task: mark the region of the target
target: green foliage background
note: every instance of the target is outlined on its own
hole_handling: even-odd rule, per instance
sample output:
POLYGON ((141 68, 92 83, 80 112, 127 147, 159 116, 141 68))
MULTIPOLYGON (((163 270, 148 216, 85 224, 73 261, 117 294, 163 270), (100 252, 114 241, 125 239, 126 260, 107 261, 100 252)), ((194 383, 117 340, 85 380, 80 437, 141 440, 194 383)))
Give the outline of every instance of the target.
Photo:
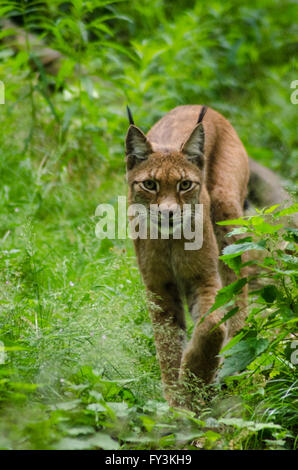
POLYGON ((291 101, 291 82, 297 79, 297 28, 295 21, 297 6, 295 0, 221 1, 176 1, 162 0, 104 1, 8 1, 0 0, 0 79, 5 83, 5 105, 0 105, 0 206, 0 339, 5 344, 6 358, 0 369, 0 447, 5 449, 76 448, 179 448, 186 445, 197 448, 290 448, 294 446, 297 406, 297 381, 290 366, 282 376, 275 362, 266 377, 260 366, 253 378, 231 382, 227 397, 223 391, 214 399, 201 390, 202 408, 198 417, 179 411, 169 411, 162 397, 159 370, 141 281, 130 242, 124 240, 100 241, 95 236, 95 208, 102 202, 116 204, 118 195, 126 195, 123 143, 127 129, 126 104, 131 105, 136 123, 145 131, 168 110, 180 104, 196 103, 206 104, 221 112, 232 122, 252 157, 281 174, 290 191, 294 192, 297 179, 297 108, 291 101), (42 65, 42 46, 36 45, 31 33, 62 54, 57 75, 42 65), (276 384, 276 394, 267 392, 266 383, 276 375, 293 399, 281 398, 276 384), (22 30, 22 40, 16 40, 16 26, 22 30))

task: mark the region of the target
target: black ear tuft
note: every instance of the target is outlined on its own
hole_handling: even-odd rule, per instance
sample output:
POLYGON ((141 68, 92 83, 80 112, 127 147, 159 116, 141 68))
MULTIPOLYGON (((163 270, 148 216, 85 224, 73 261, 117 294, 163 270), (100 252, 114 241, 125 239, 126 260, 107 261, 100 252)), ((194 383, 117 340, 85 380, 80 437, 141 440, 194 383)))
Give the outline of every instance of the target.
POLYGON ((208 107, 207 106, 203 106, 200 112, 199 117, 197 123, 198 125, 201 121, 202 122, 203 119, 208 109, 208 107))
POLYGON ((128 117, 130 125, 134 125, 134 122, 130 108, 127 106, 126 105, 128 117))

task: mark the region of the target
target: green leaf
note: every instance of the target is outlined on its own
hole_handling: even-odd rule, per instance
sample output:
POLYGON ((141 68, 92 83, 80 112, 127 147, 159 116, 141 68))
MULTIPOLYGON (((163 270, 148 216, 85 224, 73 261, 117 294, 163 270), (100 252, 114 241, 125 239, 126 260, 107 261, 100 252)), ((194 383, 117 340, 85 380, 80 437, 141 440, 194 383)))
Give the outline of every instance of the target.
POLYGON ((62 410, 66 411, 71 410, 78 407, 79 404, 81 404, 81 400, 77 399, 75 400, 58 403, 55 403, 57 404, 51 406, 51 409, 56 410, 62 410))
POLYGON ((14 390, 19 391, 17 390, 23 391, 32 392, 36 390, 38 386, 37 384, 33 384, 18 382, 10 382, 10 386, 14 388, 14 390))
MULTIPOLYGON (((241 291, 243 287, 247 282, 247 278, 242 278, 219 290, 217 293, 216 297, 215 302, 207 314, 207 315, 215 310, 220 307, 221 307, 231 300, 233 297, 241 291)), ((201 323, 204 319, 204 316, 201 321, 201 323)))
POLYGON ((187 431, 175 433, 175 438, 178 443, 187 442, 193 440, 202 436, 205 435, 202 431, 198 430, 196 431, 187 431))
POLYGON ((225 260, 229 259, 230 258, 235 257, 247 251, 252 250, 264 250, 266 245, 266 241, 264 240, 260 240, 262 241, 256 243, 254 242, 236 243, 226 246, 223 251, 224 255, 220 256, 220 259, 225 260))
POLYGON ((237 219, 233 219, 217 222, 217 225, 239 225, 248 226, 249 224, 249 220, 244 218, 239 218, 237 219))
POLYGON ((129 412, 128 404, 126 402, 122 401, 123 402, 107 402, 107 407, 108 405, 109 409, 113 411, 118 418, 123 418, 127 416, 129 412))
POLYGON ((298 257, 292 256, 293 255, 284 254, 284 253, 280 255, 279 258, 280 259, 286 263, 286 264, 291 265, 298 266, 298 257))
POLYGON ((219 376, 221 379, 227 376, 229 376, 243 370, 262 353, 268 348, 269 342, 267 339, 254 337, 247 338, 243 339, 231 348, 225 353, 222 355, 226 356, 223 365, 222 369, 220 371, 219 376))
POLYGON ((108 435, 100 432, 95 434, 88 438, 83 439, 67 438, 62 439, 55 445, 55 449, 60 450, 78 450, 98 448, 105 450, 116 450, 119 448, 119 444, 108 435))
POLYGON ((278 294, 278 290, 275 285, 267 285, 261 290, 261 294, 262 298, 267 302, 265 303, 273 303, 276 299, 278 294))
POLYGON ((93 411, 96 412, 105 412, 107 411, 106 407, 105 407, 102 405, 98 403, 92 403, 87 406, 87 410, 93 411))
POLYGON ((240 342, 240 341, 244 336, 245 335, 244 332, 241 331, 240 333, 235 336, 221 349, 220 354, 222 354, 226 351, 230 349, 236 344, 240 342))
POLYGON ((90 443, 99 448, 105 450, 115 450, 119 449, 119 445, 117 441, 113 440, 109 435, 101 432, 97 432, 91 439, 90 437, 90 443))
POLYGON ((156 423, 157 422, 150 417, 145 415, 140 417, 142 422, 144 426, 147 431, 147 432, 151 432, 156 423))
POLYGON ((284 235, 284 239, 296 242, 297 244, 298 242, 298 230, 297 228, 289 227, 285 227, 286 232, 288 232, 284 235))
POLYGON ((230 237, 235 235, 247 233, 251 233, 251 229, 250 231, 247 227, 238 227, 236 228, 235 228, 226 234, 226 237, 230 237))
POLYGON ((62 122, 62 132, 65 133, 68 129, 71 121, 74 115, 77 111, 79 106, 77 102, 75 102, 70 106, 69 106, 64 114, 62 122))
POLYGON ((280 204, 275 204, 277 205, 274 205, 270 207, 264 211, 264 214, 268 214, 273 212, 276 208, 280 206, 280 204))
POLYGON ((247 429, 254 432, 257 432, 264 429, 279 429, 282 427, 281 426, 270 422, 268 423, 262 423, 251 421, 246 421, 240 418, 222 418, 218 420, 218 422, 229 426, 233 426, 240 429, 246 428, 247 429))
POLYGON ((227 266, 231 268, 239 277, 240 275, 240 271, 242 264, 242 260, 241 255, 235 256, 227 255, 225 258, 224 254, 221 258, 227 266))
POLYGON ((248 242, 253 242, 253 240, 252 236, 246 236, 248 237, 241 238, 235 241, 234 244, 240 244, 248 242))
POLYGON ((272 225, 265 222, 260 223, 262 224, 258 224, 256 229, 258 233, 265 234, 270 234, 278 231, 283 228, 283 224, 276 225, 272 225))
POLYGON ((298 212, 298 203, 295 203, 289 207, 278 212, 273 215, 276 217, 290 215, 298 212))
POLYGON ((0 350, 5 350, 6 352, 9 351, 24 351, 28 349, 29 348, 27 348, 20 346, 2 346, 0 343, 0 350))
POLYGON ((88 449, 92 448, 92 444, 88 443, 86 443, 86 441, 79 439, 71 438, 67 438, 67 437, 62 439, 56 444, 55 445, 55 450, 79 450, 88 449))
POLYGON ((221 438, 222 437, 221 434, 215 432, 210 430, 209 430, 204 434, 204 438, 205 436, 209 441, 214 442, 221 438))
POLYGON ((80 426, 78 427, 74 427, 70 428, 67 430, 67 434, 71 436, 85 435, 89 434, 94 433, 94 428, 90 426, 80 426))
POLYGON ((89 393, 90 396, 94 398, 98 401, 102 401, 103 399, 103 398, 102 394, 98 392, 95 390, 91 390, 89 393))
POLYGON ((239 307, 237 306, 228 311, 227 314, 225 314, 221 321, 217 323, 217 324, 211 331, 215 330, 217 327, 223 323, 227 322, 226 321, 237 313, 239 309, 239 307))

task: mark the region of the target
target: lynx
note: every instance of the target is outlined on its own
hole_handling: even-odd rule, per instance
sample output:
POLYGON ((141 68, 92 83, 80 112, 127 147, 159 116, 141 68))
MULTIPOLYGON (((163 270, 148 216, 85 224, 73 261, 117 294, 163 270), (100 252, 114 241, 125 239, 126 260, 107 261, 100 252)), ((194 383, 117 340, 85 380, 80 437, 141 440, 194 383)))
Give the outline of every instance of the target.
POLYGON ((235 274, 219 260, 219 255, 227 244, 235 242, 235 236, 225 237, 232 228, 219 225, 215 222, 242 217, 249 178, 249 161, 245 149, 232 125, 221 115, 213 109, 198 105, 186 105, 177 107, 168 113, 152 127, 147 136, 136 126, 129 111, 130 125, 126 138, 126 162, 129 191, 129 205, 137 203, 144 205, 149 214, 151 207, 155 207, 160 217, 156 219, 159 224, 162 217, 167 216, 171 224, 177 213, 182 214, 184 205, 203 204, 203 244, 199 250, 185 250, 185 240, 171 238, 167 239, 135 238, 134 243, 138 264, 147 291, 157 353, 160 365, 165 397, 172 404, 177 404, 175 392, 183 381, 193 377, 208 385, 214 380, 220 362, 219 353, 224 343, 242 327, 246 317, 246 287, 239 298, 237 314, 215 328, 225 314, 218 310, 206 315, 213 304, 218 290, 236 280, 235 274), (186 343, 186 330, 184 300, 195 323, 191 339, 186 343))

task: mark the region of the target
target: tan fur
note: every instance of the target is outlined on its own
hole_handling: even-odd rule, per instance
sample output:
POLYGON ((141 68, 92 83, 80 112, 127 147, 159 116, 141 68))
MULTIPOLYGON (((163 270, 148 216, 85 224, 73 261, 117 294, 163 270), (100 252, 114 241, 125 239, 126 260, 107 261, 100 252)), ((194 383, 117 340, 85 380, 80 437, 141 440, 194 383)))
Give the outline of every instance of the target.
POLYGON ((198 319, 205 315, 214 302, 217 291, 223 286, 236 280, 235 274, 218 260, 219 253, 227 244, 235 242, 235 237, 224 237, 231 227, 217 226, 215 222, 242 216, 249 177, 248 157, 240 140, 230 123, 217 112, 209 108, 202 124, 197 123, 201 105, 176 107, 155 124, 146 137, 134 125, 130 126, 126 142, 127 177, 129 186, 129 203, 154 204, 158 204, 161 211, 172 211, 186 203, 202 203, 204 210, 203 245, 200 250, 188 251, 184 249, 185 240, 135 239, 134 244, 140 270, 147 289, 157 351, 160 363, 165 394, 170 403, 176 403, 173 392, 178 383, 188 376, 189 372, 207 384, 214 379, 219 363, 218 354, 225 340, 242 327, 245 318, 246 294, 245 289, 239 302, 240 309, 236 316, 231 318, 228 325, 223 324, 211 332, 215 324, 222 318, 223 312, 214 311, 200 325, 198 319), (185 321, 183 305, 184 297, 195 322, 192 338, 185 348, 185 321), (182 179, 196 182, 194 189, 184 193, 177 191, 177 182, 182 179), (159 183, 159 190, 154 193, 144 190, 139 182, 153 179, 159 183), (192 160, 198 142, 204 143, 204 156, 198 151, 198 160, 192 160))

